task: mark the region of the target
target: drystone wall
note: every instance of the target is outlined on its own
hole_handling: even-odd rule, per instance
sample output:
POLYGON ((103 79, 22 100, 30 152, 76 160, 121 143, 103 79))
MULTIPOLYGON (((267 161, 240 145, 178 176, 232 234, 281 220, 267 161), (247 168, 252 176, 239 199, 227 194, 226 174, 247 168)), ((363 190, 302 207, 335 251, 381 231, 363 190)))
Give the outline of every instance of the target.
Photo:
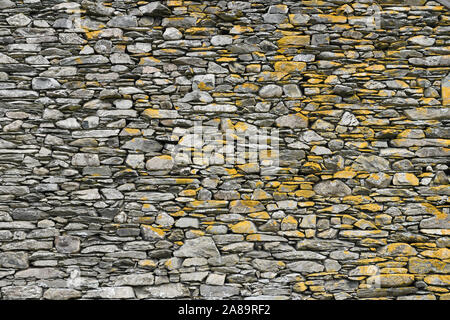
POLYGON ((449 125, 450 113, 450 15, 445 3, 421 0, 393 1, 352 0, 308 1, 127 1, 0 0, 0 299, 153 299, 157 298, 230 299, 450 299, 449 125))

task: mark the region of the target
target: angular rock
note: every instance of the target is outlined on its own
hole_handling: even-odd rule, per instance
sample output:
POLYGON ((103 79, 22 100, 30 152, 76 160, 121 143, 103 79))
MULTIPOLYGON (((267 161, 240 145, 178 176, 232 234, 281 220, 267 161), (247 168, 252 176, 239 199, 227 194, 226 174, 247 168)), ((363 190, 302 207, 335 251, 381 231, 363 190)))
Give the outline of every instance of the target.
POLYGON ((187 286, 180 283, 167 283, 169 284, 164 284, 157 286, 148 286, 138 287, 135 289, 136 293, 136 297, 139 299, 168 299, 185 298, 190 296, 190 292, 187 286))
POLYGON ((174 251, 174 256, 179 257, 201 257, 208 258, 221 256, 212 238, 208 237, 198 237, 200 238, 190 239, 186 240, 185 242, 179 249, 174 251))
POLYGON ((314 186, 314 191, 318 194, 322 195, 323 196, 337 196, 341 197, 346 196, 351 194, 351 190, 346 184, 339 180, 326 180, 328 181, 323 181, 319 183, 314 186))

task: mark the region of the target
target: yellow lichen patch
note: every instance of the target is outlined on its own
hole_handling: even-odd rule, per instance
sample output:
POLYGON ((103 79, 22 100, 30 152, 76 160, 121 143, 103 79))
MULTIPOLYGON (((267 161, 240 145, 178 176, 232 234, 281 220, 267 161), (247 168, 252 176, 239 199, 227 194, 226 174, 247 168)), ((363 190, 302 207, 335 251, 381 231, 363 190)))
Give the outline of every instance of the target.
POLYGON ((235 233, 244 234, 252 234, 257 232, 257 230, 255 226, 252 222, 248 221, 242 221, 230 226, 231 231, 235 233))
POLYGON ((189 201, 188 205, 193 208, 206 208, 225 207, 228 203, 229 202, 222 200, 195 200, 190 202, 189 201))
POLYGON ((167 0, 167 6, 181 7, 183 4, 183 0, 167 0))
POLYGON ((256 163, 249 163, 245 164, 236 166, 241 170, 247 173, 258 173, 260 170, 260 166, 256 163))
POLYGON ((260 151, 259 152, 259 158, 261 161, 268 160, 277 160, 279 155, 278 151, 270 150, 262 150, 260 151))
POLYGON ((309 45, 310 41, 310 36, 308 35, 303 35, 299 36, 286 36, 278 40, 277 43, 280 46, 302 46, 309 45))
POLYGON ((233 168, 224 168, 224 169, 227 173, 229 175, 235 175, 237 174, 237 170, 233 168))
POLYGON ((353 275, 368 276, 372 276, 378 274, 378 270, 379 270, 376 266, 372 265, 365 265, 361 266, 358 266, 350 272, 353 275))
POLYGON ((187 34, 194 35, 213 35, 216 29, 215 28, 199 27, 192 27, 185 30, 186 35, 187 34))
POLYGON ((253 93, 258 91, 259 90, 259 86, 255 84, 251 83, 245 83, 238 85, 234 88, 237 90, 248 92, 252 92, 253 93))
POLYGON ((240 121, 238 122, 234 125, 234 129, 238 132, 244 133, 242 132, 244 132, 249 128, 248 124, 247 124, 244 122, 240 121))
POLYGON ((280 192, 291 192, 295 191, 298 187, 298 185, 290 185, 286 184, 282 184, 278 187, 277 191, 280 192))
MULTIPOLYGON (((369 145, 367 141, 351 141, 345 144, 352 149, 356 148, 359 149, 368 148, 369 145)), ((369 151, 371 150, 367 150, 365 151, 369 151)), ((361 151, 363 151, 362 149, 361 151)))
POLYGON ((356 227, 364 230, 369 229, 377 229, 377 228, 373 223, 369 221, 364 219, 361 219, 354 223, 356 227))
POLYGON ((419 181, 417 177, 414 174, 410 173, 405 173, 405 178, 410 184, 410 185, 414 186, 418 186, 419 185, 419 181))
POLYGON ((361 259, 356 262, 357 265, 371 265, 383 262, 387 260, 386 258, 376 257, 375 258, 371 258, 361 259))
POLYGON ((392 243, 381 249, 380 251, 383 255, 392 256, 414 256, 418 253, 417 252, 412 246, 406 243, 392 243))
POLYGON ((302 62, 292 61, 279 61, 274 64, 274 68, 276 72, 289 73, 300 72, 306 68, 306 63, 302 62))
POLYGON ((298 222, 293 216, 289 215, 284 218, 283 218, 281 222, 282 230, 288 230, 287 228, 291 229, 296 229, 298 224, 298 222))

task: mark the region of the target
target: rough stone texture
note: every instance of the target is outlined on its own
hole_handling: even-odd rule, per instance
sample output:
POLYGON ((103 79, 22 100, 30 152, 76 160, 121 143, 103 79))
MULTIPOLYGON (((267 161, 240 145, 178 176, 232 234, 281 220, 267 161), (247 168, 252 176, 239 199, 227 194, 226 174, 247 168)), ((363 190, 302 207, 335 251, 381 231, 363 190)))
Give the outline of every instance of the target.
POLYGON ((448 299, 450 287, 449 143, 450 139, 450 17, 448 8, 435 1, 342 1, 188 1, 0 0, 0 299, 248 299, 275 297, 282 299, 394 299, 433 300, 448 299))

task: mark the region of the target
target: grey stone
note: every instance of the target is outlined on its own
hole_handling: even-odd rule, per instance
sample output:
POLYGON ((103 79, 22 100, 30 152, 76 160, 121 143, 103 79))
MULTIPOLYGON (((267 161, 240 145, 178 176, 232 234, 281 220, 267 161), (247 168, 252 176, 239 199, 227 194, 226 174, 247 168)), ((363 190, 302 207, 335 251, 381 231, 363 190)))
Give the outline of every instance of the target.
POLYGON ((171 14, 171 10, 167 7, 161 4, 160 2, 156 1, 157 2, 152 2, 146 5, 139 7, 139 10, 145 15, 159 17, 164 16, 168 16, 171 14))
POLYGON ((146 152, 160 151, 161 150, 163 146, 161 144, 154 140, 142 138, 135 138, 133 139, 128 141, 121 146, 123 147, 121 148, 135 151, 146 152))
POLYGON ((199 222, 197 218, 182 217, 178 219, 175 224, 175 227, 182 228, 198 228, 199 226, 199 222))
POLYGON ((212 238, 208 237, 198 237, 200 238, 186 240, 184 244, 177 250, 174 251, 174 256, 179 257, 203 257, 207 258, 212 257, 216 257, 221 256, 212 238))
POLYGON ((343 115, 340 122, 339 121, 339 125, 346 126, 357 126, 359 125, 359 121, 356 118, 352 113, 346 111, 343 115))
POLYGON ((136 297, 134 293, 133 288, 124 286, 122 287, 105 287, 93 290, 90 290, 86 292, 87 293, 83 295, 83 298, 88 299, 135 299, 135 296, 136 297))
POLYGON ((192 27, 196 25, 197 19, 194 17, 181 17, 179 18, 174 18, 176 19, 170 18, 164 18, 162 21, 162 26, 164 27, 187 28, 192 27))
POLYGON ((80 242, 79 238, 72 236, 58 236, 56 237, 55 238, 55 247, 58 252, 63 253, 74 253, 79 252, 80 248, 80 242))
POLYGON ((62 120, 58 121, 55 123, 58 127, 66 129, 79 129, 81 128, 79 123, 78 123, 77 119, 73 118, 69 118, 62 120))
POLYGON ((281 97, 283 93, 283 91, 281 87, 277 85, 270 84, 263 87, 259 90, 259 95, 263 98, 268 98, 281 97))
POLYGON ((423 66, 430 67, 446 66, 450 66, 450 55, 445 55, 443 56, 431 56, 423 58, 409 58, 408 61, 413 65, 423 66))
POLYGON ((352 166, 355 170, 359 171, 376 172, 381 172, 390 170, 390 165, 389 161, 385 159, 375 155, 367 156, 363 155, 359 155, 355 160, 352 166))
POLYGON ((72 165, 77 166, 99 166, 100 164, 99 158, 97 154, 80 153, 76 153, 72 158, 72 165))
POLYGON ((142 286, 153 285, 154 281, 154 277, 153 273, 144 273, 142 274, 135 274, 125 275, 119 276, 115 282, 116 287, 117 286, 142 286))
POLYGON ((66 288, 48 288, 44 293, 43 298, 49 300, 63 300, 76 299, 81 298, 82 295, 80 291, 74 289, 66 288))
POLYGON ((187 286, 180 283, 169 283, 156 286, 145 286, 136 288, 136 297, 139 299, 168 299, 185 298, 190 296, 190 292, 187 286))
POLYGON ((21 196, 28 194, 30 192, 28 187, 24 186, 0 186, 0 194, 10 194, 14 195, 21 196))
POLYGON ((343 196, 349 195, 351 194, 351 190, 346 184, 339 180, 326 180, 328 181, 323 181, 319 183, 314 186, 314 191, 318 194, 322 195, 323 196, 338 196, 342 197, 343 196))
POLYGON ((15 7, 16 5, 15 3, 9 0, 0 0, 0 9, 6 9, 15 7))
POLYGON ((287 266, 288 269, 294 272, 306 273, 310 273, 321 272, 325 269, 323 265, 316 262, 308 261, 298 261, 296 262, 288 263, 287 266))
POLYGON ((209 298, 228 298, 234 296, 239 295, 240 291, 238 287, 225 285, 223 286, 215 286, 203 284, 200 287, 200 294, 202 297, 209 298))
POLYGON ((6 20, 10 26, 11 25, 19 27, 23 27, 28 25, 32 20, 28 17, 22 13, 20 13, 6 19, 6 20))
POLYGON ((167 27, 163 34, 163 38, 166 40, 178 40, 182 38, 183 36, 183 34, 177 29, 173 27, 167 27))
POLYGON ((130 16, 124 15, 122 16, 117 16, 110 19, 107 24, 108 27, 119 28, 127 29, 129 28, 133 28, 138 26, 137 18, 134 16, 130 16))
POLYGON ((203 282, 206 277, 208 276, 208 272, 192 272, 190 273, 182 273, 180 277, 180 280, 183 282, 203 282))
POLYGON ((285 115, 276 119, 276 123, 278 127, 286 127, 294 129, 297 128, 307 128, 308 126, 308 118, 299 113, 295 114, 285 115))
POLYGON ((126 193, 126 197, 130 198, 129 199, 145 201, 165 201, 173 199, 175 197, 173 194, 160 192, 132 192, 130 193, 126 193))
POLYGON ((24 269, 28 268, 29 264, 28 254, 25 252, 2 252, 4 253, 0 253, 0 267, 5 268, 24 269))
POLYGON ((34 285, 25 285, 21 286, 11 286, 3 287, 1 290, 2 294, 2 298, 8 300, 15 300, 36 299, 40 299, 42 296, 43 289, 41 287, 34 285))

